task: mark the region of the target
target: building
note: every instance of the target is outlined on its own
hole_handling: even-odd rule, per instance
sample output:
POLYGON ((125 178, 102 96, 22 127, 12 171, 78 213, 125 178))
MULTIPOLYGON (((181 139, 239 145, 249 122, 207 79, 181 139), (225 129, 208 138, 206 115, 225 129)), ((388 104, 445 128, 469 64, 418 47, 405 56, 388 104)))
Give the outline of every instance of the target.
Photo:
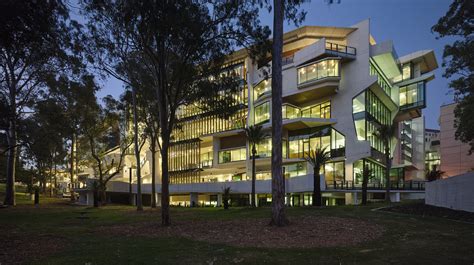
MULTIPOLYGON (((424 173, 425 162, 424 147, 424 121, 421 110, 426 106, 426 87, 428 82, 434 78, 432 71, 438 67, 433 51, 423 50, 399 58, 391 41, 377 43, 371 34, 369 19, 350 27, 331 27, 305 26, 284 34, 283 63, 283 160, 288 196, 287 202, 292 205, 311 205, 312 169, 304 159, 305 152, 318 146, 329 148, 333 160, 325 165, 321 173, 324 177, 321 184, 326 204, 357 203, 361 185, 361 173, 365 164, 373 170, 374 175, 369 184, 371 199, 383 199, 385 189, 383 143, 375 133, 380 124, 395 124, 398 128, 397 139, 392 142, 393 168, 391 178, 394 200, 406 197, 422 196, 424 173)), ((245 126, 261 124, 269 136, 271 131, 271 72, 269 79, 265 73, 270 71, 272 67, 255 65, 243 50, 235 53, 224 72, 238 74, 243 80, 242 90, 235 96, 238 101, 235 114, 226 120, 211 112, 205 113, 193 105, 184 107, 179 112, 179 129, 175 130, 169 156, 171 205, 188 205, 192 202, 207 205, 219 205, 222 199, 221 194, 224 187, 232 187, 232 203, 244 205, 249 203, 251 168, 249 148, 244 131, 245 126)), ((265 205, 271 201, 271 175, 270 171, 271 141, 270 136, 257 146, 258 157, 256 163, 257 181, 256 188, 258 205, 265 205)), ((111 181, 108 191, 125 194, 129 189, 129 182, 124 179, 128 171, 122 174, 122 181, 111 181)), ((149 169, 147 167, 142 191, 149 194, 151 190, 149 169)), ((142 165, 150 165, 150 155, 146 154, 142 165)), ((162 182, 158 173, 157 183, 162 182)), ((162 186, 157 185, 158 193, 162 186)), ((133 166, 127 165, 125 171, 133 166)))
POLYGON ((474 170, 474 156, 468 154, 470 146, 467 144, 460 141, 456 140, 455 135, 456 129, 454 126, 455 120, 454 111, 456 104, 454 103, 441 106, 440 113, 440 151, 441 159, 440 170, 444 172, 444 177, 449 177, 463 174, 474 170))
POLYGON ((426 166, 425 168, 426 170, 430 170, 439 169, 440 163, 440 130, 432 129, 425 129, 425 162, 426 166))

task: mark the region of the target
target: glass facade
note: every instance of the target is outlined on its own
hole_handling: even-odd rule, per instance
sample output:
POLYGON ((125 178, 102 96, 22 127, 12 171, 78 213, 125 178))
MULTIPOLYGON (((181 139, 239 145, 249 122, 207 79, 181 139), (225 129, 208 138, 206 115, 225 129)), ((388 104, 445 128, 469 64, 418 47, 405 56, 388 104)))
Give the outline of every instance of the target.
POLYGON ((361 185, 362 183, 362 176, 364 165, 367 165, 372 172, 372 176, 369 179, 368 183, 377 186, 381 186, 386 182, 382 181, 385 179, 384 175, 385 167, 382 165, 374 162, 367 159, 357 160, 353 165, 353 178, 355 185, 361 185))
POLYGON ((264 80, 257 84, 254 88, 254 101, 258 100, 263 95, 271 93, 271 79, 267 79, 269 80, 264 80))
POLYGON ((316 129, 312 128, 309 130, 305 129, 296 131, 289 132, 288 151, 288 156, 291 160, 291 158, 304 158, 309 151, 318 148, 327 148, 327 150, 331 152, 331 156, 334 157, 345 156, 345 137, 334 129, 330 127, 327 127, 322 129, 317 127, 318 131, 313 130, 316 129))
POLYGON ((315 63, 298 68, 297 73, 298 71, 298 79, 297 84, 300 85, 309 82, 328 77, 340 77, 339 66, 339 59, 325 59, 315 63))
POLYGON ((307 170, 306 163, 300 162, 299 163, 295 163, 284 165, 283 166, 283 170, 285 178, 289 178, 293 177, 302 176, 307 174, 307 170))
POLYGON ((392 123, 391 112, 375 94, 369 89, 368 89, 353 99, 353 116, 355 129, 357 134, 358 140, 368 140, 370 143, 372 148, 380 152, 384 152, 383 140, 375 134, 381 125, 388 125, 392 123))
POLYGON ((414 83, 406 86, 400 87, 400 109, 405 109, 417 107, 424 107, 425 105, 425 83, 423 82, 417 82, 419 83, 414 83))
POLYGON ((345 165, 344 161, 341 161, 337 162, 329 162, 324 165, 324 170, 325 180, 326 182, 343 181, 345 180, 345 165))
POLYGON ((300 108, 290 104, 283 104, 282 109, 283 119, 291 119, 303 117, 304 118, 312 118, 331 119, 331 107, 330 100, 322 103, 302 108, 300 108))
MULTIPOLYGON (((256 146, 257 154, 258 156, 262 158, 267 157, 271 157, 272 147, 272 143, 271 145, 272 139, 270 138, 266 138, 256 146)), ((287 141, 284 139, 282 139, 282 156, 283 158, 287 158, 287 141)))
POLYGON ((267 101, 255 107, 255 115, 254 120, 255 124, 260 124, 269 121, 270 117, 270 103, 267 101))
POLYGON ((247 156, 246 155, 246 148, 244 147, 242 148, 237 148, 219 151, 218 156, 218 161, 220 164, 224 163, 240 161, 246 160, 247 156))
POLYGON ((386 94, 390 97, 391 97, 391 90, 392 88, 390 83, 386 77, 383 73, 383 72, 379 70, 379 69, 375 63, 371 61, 369 65, 369 71, 370 75, 374 75, 377 76, 377 81, 380 86, 386 94))

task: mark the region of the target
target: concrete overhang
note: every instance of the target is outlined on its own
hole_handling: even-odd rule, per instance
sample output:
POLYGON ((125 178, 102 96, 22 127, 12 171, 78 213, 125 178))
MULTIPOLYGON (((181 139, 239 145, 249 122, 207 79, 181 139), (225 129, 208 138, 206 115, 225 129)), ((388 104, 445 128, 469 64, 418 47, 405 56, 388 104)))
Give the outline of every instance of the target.
POLYGON ((394 47, 392 41, 386 41, 381 43, 370 46, 370 55, 371 57, 389 79, 400 75, 401 73, 397 59, 398 57, 394 47))
POLYGON ((300 129, 316 127, 321 126, 334 124, 336 123, 336 119, 329 119, 315 118, 311 118, 299 117, 301 118, 287 119, 283 120, 282 124, 285 129, 292 130, 296 130, 300 129))
POLYGON ((421 69, 420 69, 422 74, 435 70, 438 66, 437 60, 433 50, 421 50, 416 52, 403 56, 398 59, 398 64, 402 64, 410 62, 415 63, 421 63, 421 69))
POLYGON ((411 79, 402 81, 403 82, 396 83, 396 85, 400 87, 408 85, 413 83, 417 83, 423 81, 427 82, 433 80, 435 77, 434 73, 427 73, 415 78, 411 79))
POLYGON ((389 111, 393 111, 397 110, 398 106, 392 99, 389 95, 387 95, 385 91, 382 88, 377 81, 377 77, 373 76, 374 80, 372 84, 369 87, 372 92, 391 110, 389 111))
POLYGON ((339 85, 340 77, 328 77, 299 85, 298 89, 294 89, 287 92, 283 93, 282 97, 284 102, 287 102, 295 105, 299 105, 335 94, 337 92, 339 85))

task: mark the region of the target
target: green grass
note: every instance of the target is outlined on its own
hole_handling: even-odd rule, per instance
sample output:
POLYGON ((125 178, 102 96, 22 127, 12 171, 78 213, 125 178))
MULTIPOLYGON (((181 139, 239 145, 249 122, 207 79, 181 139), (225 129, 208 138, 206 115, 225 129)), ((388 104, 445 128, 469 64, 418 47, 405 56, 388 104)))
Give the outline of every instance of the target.
MULTIPOLYGON (((383 205, 377 204, 365 207, 342 206, 319 209, 307 208, 288 208, 288 214, 295 218, 305 215, 349 217, 371 221, 384 227, 386 231, 382 237, 373 241, 351 247, 303 249, 268 249, 242 248, 199 242, 181 238, 152 238, 136 236, 128 237, 103 234, 96 227, 118 224, 126 224, 133 225, 138 222, 148 221, 154 218, 158 219, 158 214, 150 214, 149 209, 142 213, 135 213, 135 208, 127 206, 108 206, 98 209, 75 206, 53 204, 54 199, 44 200, 40 208, 31 207, 31 200, 19 200, 19 207, 8 209, 0 209, 0 227, 15 228, 21 233, 33 237, 46 234, 52 237, 61 237, 67 244, 61 251, 31 263, 36 264, 209 264, 224 264, 240 262, 246 264, 305 264, 309 263, 322 264, 474 264, 474 225, 432 217, 421 217, 370 210, 383 205), (77 218, 84 211, 89 219, 82 220, 77 218)), ((172 220, 213 219, 269 218, 270 208, 249 209, 245 208, 232 208, 227 211, 214 208, 197 208, 193 209, 171 208, 172 220)))

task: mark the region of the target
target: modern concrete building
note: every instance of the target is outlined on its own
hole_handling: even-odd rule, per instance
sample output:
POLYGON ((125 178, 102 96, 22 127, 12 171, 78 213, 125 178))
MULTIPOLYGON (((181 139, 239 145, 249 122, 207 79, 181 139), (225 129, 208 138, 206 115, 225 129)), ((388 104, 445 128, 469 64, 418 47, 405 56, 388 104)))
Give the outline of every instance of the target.
POLYGON ((455 135, 456 128, 454 126, 455 119, 454 112, 456 105, 455 103, 441 106, 440 117, 440 153, 441 159, 440 170, 445 172, 444 177, 449 177, 463 174, 467 172, 474 171, 474 155, 469 155, 468 153, 470 146, 467 144, 460 141, 456 140, 455 135))
MULTIPOLYGON (((383 199, 385 161, 382 141, 374 132, 383 124, 397 124, 398 134, 391 144, 394 168, 391 181, 394 199, 423 196, 423 174, 415 173, 419 169, 424 170, 424 121, 421 111, 426 105, 426 87, 428 82, 434 78, 432 71, 438 67, 433 51, 425 49, 399 58, 391 41, 377 42, 371 34, 369 19, 349 27, 331 27, 305 26, 284 34, 283 67, 283 161, 289 205, 310 205, 313 184, 312 169, 304 159, 306 152, 317 147, 328 147, 332 160, 323 167, 321 185, 326 204, 358 203, 361 183, 361 172, 365 164, 373 170, 374 175, 369 184, 371 199, 383 199)), ((233 204, 248 204, 251 187, 251 167, 249 149, 243 128, 255 124, 261 124, 269 137, 257 146, 258 157, 256 163, 257 181, 256 188, 258 205, 265 205, 271 201, 271 175, 270 171, 272 111, 271 96, 271 75, 266 75, 272 67, 255 65, 243 49, 232 55, 225 72, 231 72, 240 76, 243 81, 242 89, 236 96, 239 102, 234 115, 226 120, 211 112, 206 113, 192 105, 181 108, 179 115, 179 128, 174 131, 169 160, 171 204, 189 206, 191 202, 208 205, 219 205, 222 200, 221 194, 224 187, 231 187, 233 204)), ((128 176, 133 165, 132 160, 128 160, 122 176, 109 183, 108 191, 115 193, 127 193, 130 186, 128 176)), ((143 193, 151 194, 150 153, 144 151, 142 169, 144 178, 143 193)), ((161 183, 160 174, 158 170, 157 183, 161 183)), ((158 184, 157 191, 162 187, 158 184)))

